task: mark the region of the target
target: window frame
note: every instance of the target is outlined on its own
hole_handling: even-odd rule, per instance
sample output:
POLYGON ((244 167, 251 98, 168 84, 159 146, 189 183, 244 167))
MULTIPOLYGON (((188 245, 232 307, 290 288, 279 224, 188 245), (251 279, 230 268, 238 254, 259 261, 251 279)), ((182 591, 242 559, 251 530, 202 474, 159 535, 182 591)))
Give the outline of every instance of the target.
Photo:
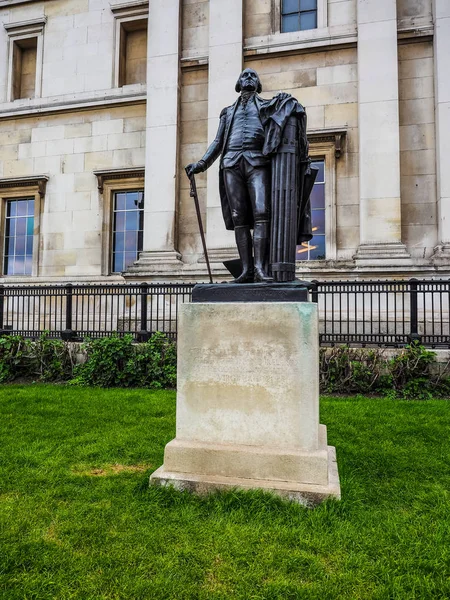
POLYGON ((326 261, 331 260, 336 260, 337 253, 336 240, 336 147, 334 142, 315 142, 310 140, 309 156, 313 162, 317 160, 324 160, 325 196, 325 259, 316 259, 296 260, 297 265, 304 267, 313 264, 322 264, 326 261))
POLYGON ((8 62, 7 85, 7 102, 26 100, 21 98, 14 98, 14 83, 15 79, 14 64, 14 60, 15 46, 23 40, 36 39, 36 63, 35 86, 35 92, 33 98, 42 98, 42 79, 43 61, 44 39, 44 30, 47 19, 47 17, 15 23, 3 24, 8 37, 8 62))
MULTIPOLYGON (((102 247, 101 266, 102 275, 115 277, 120 276, 120 272, 112 272, 113 229, 114 193, 119 192, 128 191, 145 190, 145 171, 144 167, 137 167, 128 169, 106 170, 94 171, 94 175, 97 177, 99 194, 101 199, 100 206, 101 206, 102 238, 101 249, 102 247)), ((144 213, 144 229, 145 227, 145 211, 144 213)))
POLYGON ((317 32, 326 29, 328 26, 328 0, 317 0, 317 24, 316 28, 305 30, 299 30, 292 32, 282 32, 281 28, 282 24, 282 0, 272 0, 272 34, 276 36, 282 36, 283 41, 288 35, 294 41, 300 41, 307 40, 315 36, 312 32, 317 32))
POLYGON ((5 199, 4 229, 3 242, 3 270, 5 277, 16 276, 32 276, 34 243, 35 237, 34 230, 35 206, 35 200, 34 196, 24 196, 26 197, 14 198, 9 198, 5 199), (33 216, 33 232, 31 236, 25 233, 25 252, 24 254, 25 262, 28 256, 27 251, 27 238, 32 237, 31 258, 31 273, 7 273, 6 265, 10 260, 14 263, 18 255, 15 250, 17 246, 17 239, 21 237, 15 232, 13 236, 7 236, 9 221, 9 228, 14 221, 17 227, 17 219, 21 218, 18 214, 14 215, 8 215, 8 211, 7 206, 17 202, 33 202, 33 212, 22 217, 23 218, 33 216), (7 250, 7 239, 14 239, 14 251, 11 255, 7 250))
POLYGON ((0 179, 0 253, 1 275, 3 279, 8 279, 15 280, 19 278, 39 277, 40 241, 41 217, 43 209, 46 185, 48 177, 42 176, 37 178, 26 178, 15 180, 0 179), (13 275, 5 274, 4 270, 5 250, 6 205, 8 200, 30 199, 34 198, 34 221, 33 244, 32 269, 31 274, 21 274, 13 275))
POLYGON ((148 23, 149 13, 148 0, 134 2, 129 4, 121 4, 114 6, 110 6, 114 16, 114 40, 112 88, 120 88, 132 86, 140 86, 147 85, 142 83, 124 84, 120 81, 123 74, 123 49, 124 39, 123 32, 126 31, 126 27, 132 25, 136 22, 146 20, 148 29, 148 23))
MULTIPOLYGON (((318 5, 321 0, 316 0, 316 8, 312 9, 308 9, 302 10, 301 7, 301 0, 297 0, 299 10, 294 11, 289 13, 290 12, 283 12, 283 4, 284 0, 280 0, 280 20, 281 18, 280 27, 280 32, 283 27, 283 18, 292 15, 297 15, 300 25, 302 20, 302 13, 314 13, 315 15, 316 27, 311 27, 304 29, 296 29, 293 31, 309 31, 313 29, 317 29, 318 23, 318 5)), ((293 32, 288 32, 284 31, 283 33, 291 33, 293 32)))
MULTIPOLYGON (((142 243, 143 245, 144 222, 144 186, 140 188, 135 188, 116 190, 112 190, 111 207, 112 212, 111 217, 111 241, 110 264, 110 274, 115 275, 126 272, 127 268, 122 271, 113 271, 114 261, 114 234, 118 232, 114 230, 114 221, 115 213, 123 211, 117 211, 115 204, 117 194, 133 192, 142 194, 142 207, 138 207, 141 214, 139 216, 139 222, 142 218, 142 243)), ((140 252, 143 252, 143 247, 141 250, 137 249, 137 255, 135 260, 138 260, 140 252)), ((141 231, 139 228, 137 231, 141 231)))

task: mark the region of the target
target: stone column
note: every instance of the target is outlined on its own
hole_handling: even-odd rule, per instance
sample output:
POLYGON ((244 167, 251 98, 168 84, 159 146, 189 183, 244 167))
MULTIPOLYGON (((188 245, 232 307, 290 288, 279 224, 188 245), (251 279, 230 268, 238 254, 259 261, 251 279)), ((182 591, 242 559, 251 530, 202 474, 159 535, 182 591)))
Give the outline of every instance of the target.
POLYGON ((399 259, 402 265, 409 256, 401 240, 400 159, 399 108, 396 0, 357 0, 358 46, 359 123, 360 181, 360 246, 356 255, 357 266, 394 266, 399 259))
POLYGON ((180 257, 175 247, 175 230, 177 183, 177 169, 179 126, 179 83, 180 73, 179 58, 180 0, 149 0, 148 40, 147 53, 147 108, 144 218, 143 250, 137 263, 130 269, 130 273, 146 275, 156 272, 165 272, 181 268, 180 257))
MULTIPOLYGON (((243 53, 243 0, 210 0, 209 27, 209 72, 208 95, 208 144, 214 139, 219 123, 219 116, 222 109, 235 101, 238 97, 235 91, 235 84, 242 69, 243 53)), ((220 261, 229 255, 237 253, 233 233, 226 231, 223 220, 218 185, 219 159, 215 164, 208 169, 207 176, 207 245, 211 252, 211 259, 220 261)))
POLYGON ((434 21, 435 25, 434 40, 435 88, 436 151, 438 214, 438 236, 439 244, 435 249, 434 260, 439 264, 443 263, 448 267, 450 263, 450 129, 450 81, 449 77, 450 63, 450 4, 448 0, 434 0, 434 21))

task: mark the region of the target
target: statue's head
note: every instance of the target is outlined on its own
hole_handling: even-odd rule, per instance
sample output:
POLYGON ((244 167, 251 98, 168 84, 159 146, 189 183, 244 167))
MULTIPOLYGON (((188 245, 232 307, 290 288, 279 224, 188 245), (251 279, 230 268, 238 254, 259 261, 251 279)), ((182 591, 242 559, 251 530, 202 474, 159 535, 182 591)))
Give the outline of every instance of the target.
POLYGON ((235 87, 236 92, 240 93, 241 91, 254 92, 260 93, 262 91, 262 87, 261 82, 257 73, 252 69, 246 68, 240 75, 235 87))

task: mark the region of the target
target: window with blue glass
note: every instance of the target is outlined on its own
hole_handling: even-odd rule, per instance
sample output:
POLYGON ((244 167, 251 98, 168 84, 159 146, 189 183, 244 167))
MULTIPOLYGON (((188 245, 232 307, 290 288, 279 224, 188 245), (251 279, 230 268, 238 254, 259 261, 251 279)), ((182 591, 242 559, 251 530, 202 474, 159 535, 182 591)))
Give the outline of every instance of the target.
POLYGON ((311 195, 311 206, 312 228, 313 238, 308 242, 304 242, 297 247, 297 260, 320 260, 326 258, 326 250, 325 221, 326 217, 325 212, 325 160, 319 160, 311 162, 311 166, 317 168, 318 172, 314 186, 311 195))
POLYGON ((137 190, 133 191, 114 192, 113 221, 112 258, 112 272, 123 272, 137 260, 139 254, 142 250, 143 240, 143 221, 144 217, 143 210, 144 195, 143 190, 137 190))
POLYGON ((317 0, 282 0, 281 21, 281 32, 288 32, 308 30, 317 28, 317 0))
POLYGON ((6 201, 5 235, 4 258, 4 275, 32 275, 32 269, 33 250, 34 230, 34 198, 26 198, 22 199, 11 199, 6 201))

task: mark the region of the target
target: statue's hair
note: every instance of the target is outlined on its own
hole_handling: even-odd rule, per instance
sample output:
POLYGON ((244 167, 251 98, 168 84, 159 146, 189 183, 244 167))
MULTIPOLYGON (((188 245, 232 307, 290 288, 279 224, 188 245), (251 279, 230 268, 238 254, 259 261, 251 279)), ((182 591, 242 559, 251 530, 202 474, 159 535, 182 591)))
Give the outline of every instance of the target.
POLYGON ((258 94, 262 92, 262 85, 259 76, 255 70, 251 69, 244 69, 239 76, 239 77, 236 83, 235 90, 238 93, 242 92, 241 91, 240 79, 242 75, 245 70, 251 70, 256 74, 257 78, 257 89, 256 91, 258 94))

